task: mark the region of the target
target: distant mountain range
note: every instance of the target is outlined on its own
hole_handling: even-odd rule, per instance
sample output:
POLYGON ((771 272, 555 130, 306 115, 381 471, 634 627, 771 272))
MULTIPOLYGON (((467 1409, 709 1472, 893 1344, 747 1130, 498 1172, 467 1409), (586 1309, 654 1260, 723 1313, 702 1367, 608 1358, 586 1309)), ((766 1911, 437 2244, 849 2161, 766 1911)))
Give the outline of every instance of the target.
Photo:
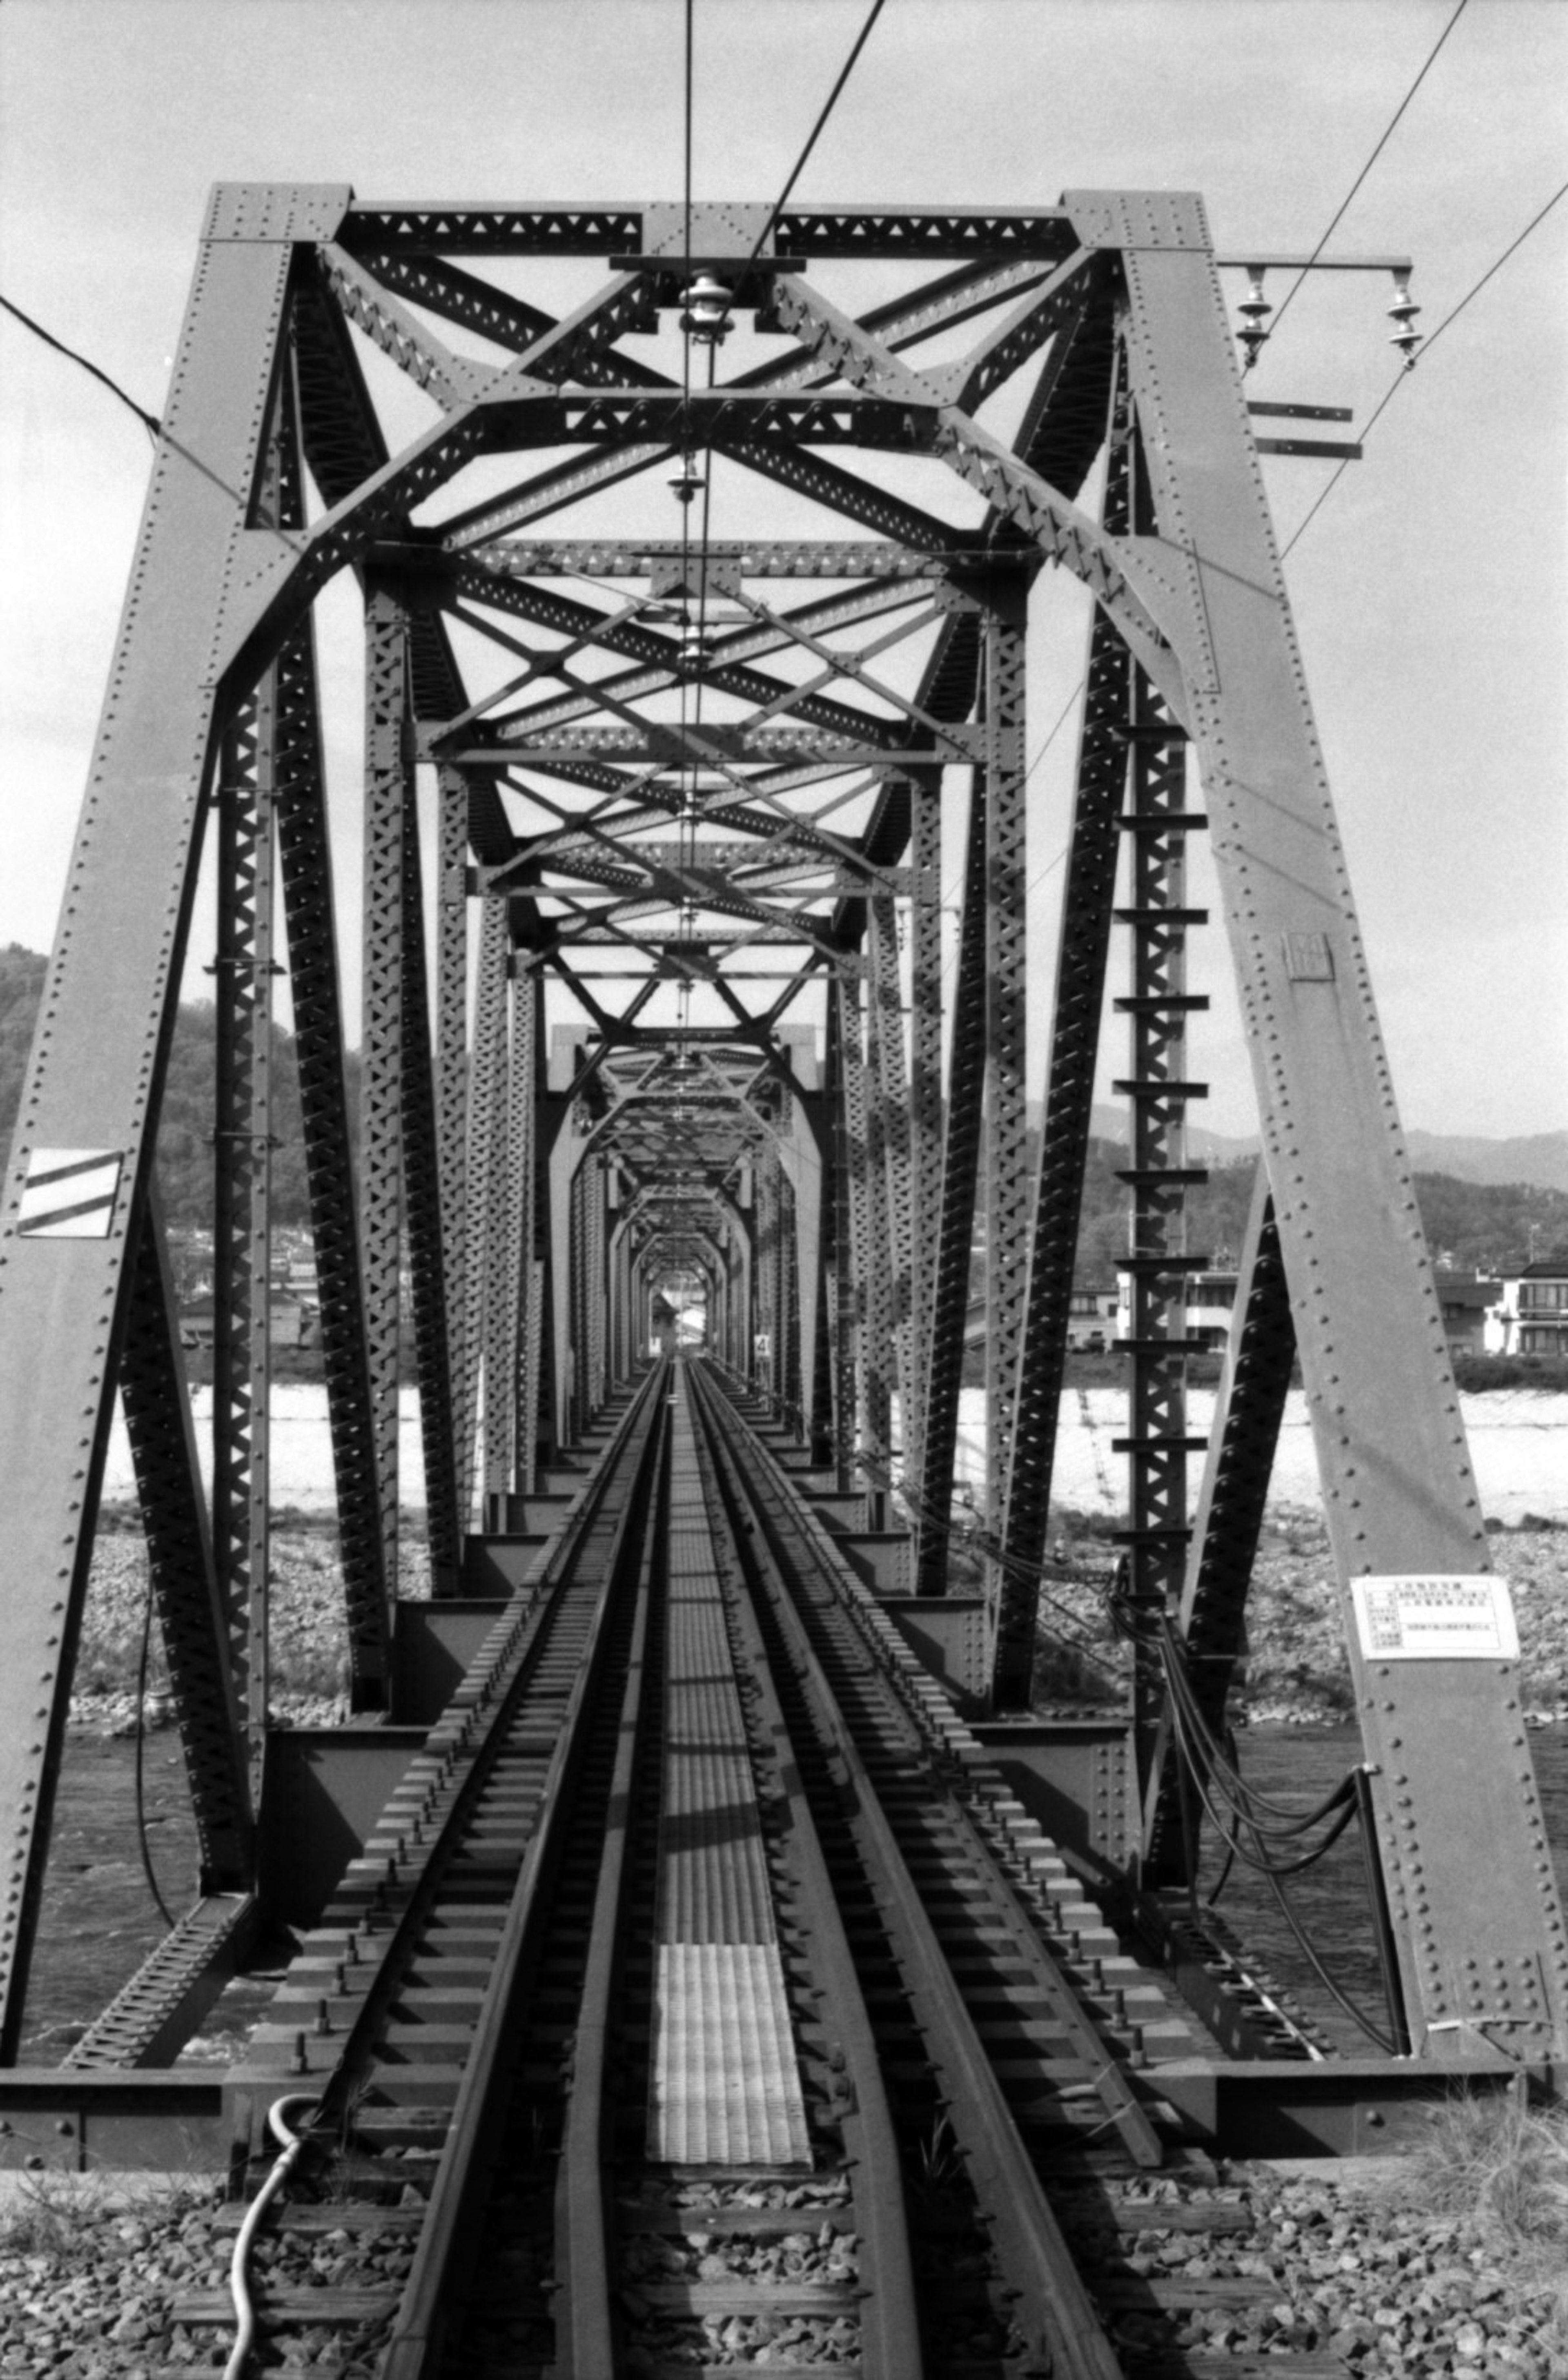
MULTIPOLYGON (((1405 1135, 1416 1169, 1488 1186, 1523 1184, 1568 1192, 1568 1130, 1498 1139, 1477 1135, 1448 1135, 1412 1131, 1405 1135)), ((1188 1148, 1193 1159, 1222 1165, 1257 1155, 1260 1144, 1256 1137, 1233 1138, 1196 1125, 1189 1128, 1188 1148)), ((1118 1107, 1096 1105, 1091 1128, 1100 1137, 1124 1142, 1127 1136, 1126 1112, 1118 1107)), ((1042 1111, 1031 1102, 1029 1122, 1038 1128, 1042 1111)))

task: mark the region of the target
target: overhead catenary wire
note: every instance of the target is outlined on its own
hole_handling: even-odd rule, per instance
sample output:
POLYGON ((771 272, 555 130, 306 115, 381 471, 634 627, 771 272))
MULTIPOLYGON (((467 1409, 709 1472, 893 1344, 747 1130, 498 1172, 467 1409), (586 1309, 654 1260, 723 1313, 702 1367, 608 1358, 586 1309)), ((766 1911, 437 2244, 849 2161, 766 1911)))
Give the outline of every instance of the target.
POLYGON ((808 138, 752 250, 750 262, 755 263, 771 236, 816 144, 835 106, 885 5, 885 0, 874 0, 858 35, 808 138))
MULTIPOLYGON (((680 722, 684 741, 688 723, 693 731, 700 730, 704 686, 700 673, 705 653, 708 608, 708 561, 711 549, 713 450, 711 441, 705 445, 699 528, 697 543, 696 681, 682 674, 680 722), (687 694, 692 698, 688 722, 687 694)), ((874 1, 751 251, 747 269, 755 264, 831 116, 886 1, 874 1)), ((686 0, 684 101, 685 245, 689 263, 693 225, 694 0, 686 0)), ((678 841, 684 863, 694 861, 697 834, 697 761, 691 761, 689 798, 684 765, 678 841)), ((692 331, 687 317, 683 349, 683 403, 690 406, 692 331)), ((683 518, 682 547, 688 598, 692 554, 689 504, 683 518)), ((709 386, 714 383, 718 338, 709 341, 709 386)))
MULTIPOLYGON (((1450 310, 1426 342, 1418 361, 1424 364, 1443 334, 1568 194, 1568 182, 1563 183, 1450 310)), ((1282 560, 1287 557, 1343 478, 1351 458, 1347 457, 1335 470, 1282 551, 1282 560)), ((1410 375, 1403 369, 1357 434, 1357 443, 1363 443, 1410 375)))
POLYGON ((0 294, 0 306, 47 346, 78 365, 109 390, 138 419, 154 443, 162 433, 162 421, 144 408, 104 370, 53 334, 12 300, 0 294))
POLYGON ((1355 198, 1463 15, 1469 0, 1460 0, 1416 77, 1317 244, 1307 262, 1290 287, 1278 310, 1269 334, 1272 339, 1296 294, 1324 251, 1328 242, 1355 198))

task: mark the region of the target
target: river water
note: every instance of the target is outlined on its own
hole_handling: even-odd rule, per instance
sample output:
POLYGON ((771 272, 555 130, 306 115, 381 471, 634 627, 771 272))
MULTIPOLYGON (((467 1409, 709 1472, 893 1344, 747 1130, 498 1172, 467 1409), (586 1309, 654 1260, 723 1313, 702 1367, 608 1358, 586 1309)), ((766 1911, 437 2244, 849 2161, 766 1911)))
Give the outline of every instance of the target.
MULTIPOLYGON (((161 1937, 163 1928, 141 1868, 135 1815, 135 1746, 128 1742, 74 1732, 68 1742, 56 1807, 50 1890, 36 1958, 20 2062, 54 2064, 161 1937)), ((1302 1922, 1332 1972, 1378 2022, 1383 2013, 1359 1848, 1353 1827, 1323 1862, 1290 1886, 1302 1922)), ((1249 1784, 1306 1809, 1317 1804, 1361 1756, 1360 1736, 1354 1728, 1246 1730, 1240 1739, 1243 1775, 1249 1784)), ((1338 2048, 1353 2054, 1369 2046, 1312 1977, 1263 1879, 1237 1868, 1219 1904, 1251 1952, 1295 1995, 1338 2048)), ((196 1842, 176 1738, 165 1731, 146 1741, 143 1767, 149 1852, 167 1905, 177 1915, 192 1894, 196 1842)), ((1561 1888, 1568 1899, 1568 1727, 1535 1730, 1531 1745, 1561 1888)), ((233 1986, 189 2055, 207 2062, 232 2058, 268 1994, 264 1982, 233 1986)), ((1216 1873, 1211 1860, 1202 1880, 1207 1892, 1216 1873)))

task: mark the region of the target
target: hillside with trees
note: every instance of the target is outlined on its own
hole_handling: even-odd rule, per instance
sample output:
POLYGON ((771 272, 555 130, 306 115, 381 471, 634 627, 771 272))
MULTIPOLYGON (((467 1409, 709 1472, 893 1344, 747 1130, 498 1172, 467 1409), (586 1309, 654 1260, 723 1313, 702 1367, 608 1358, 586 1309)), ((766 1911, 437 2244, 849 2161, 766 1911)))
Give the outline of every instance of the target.
MULTIPOLYGON (((1568 1192, 1535 1184, 1487 1184, 1439 1172, 1416 1173, 1416 1189, 1431 1251, 1438 1261, 1487 1273, 1517 1269, 1531 1259, 1568 1254, 1568 1192)), ((199 1228, 212 1220, 213 1011, 210 1002, 186 1002, 178 1010, 158 1137, 160 1174, 171 1222, 199 1228)), ((8 1151, 46 967, 43 957, 13 944, 0 953, 0 1137, 8 1151)), ((1110 1281, 1126 1245, 1127 1191, 1115 1176, 1128 1158, 1124 1143, 1099 1135, 1089 1145, 1077 1274, 1086 1281, 1110 1281)), ((1223 1269, 1239 1260, 1251 1194, 1254 1160, 1210 1163, 1209 1181, 1189 1193, 1187 1245, 1223 1269)), ((273 1026, 274 1219, 282 1226, 309 1224, 294 1038, 273 1026)), ((350 1052, 347 1072, 351 1120, 358 1114, 359 1058, 350 1052)), ((1039 1134, 1028 1134, 1030 1166, 1039 1161, 1039 1134)))
MULTIPOLYGON (((212 1223, 213 1169, 214 1011, 211 1002, 182 1002, 177 1014, 164 1089, 158 1141, 159 1176, 169 1222, 180 1228, 206 1228, 212 1223)), ((8 1157, 46 966, 43 957, 13 944, 0 952, 0 1140, 8 1157)), ((310 1218, 294 1036, 274 1024, 272 1039, 274 1149, 272 1156, 274 1221, 283 1227, 308 1226, 310 1218)), ((351 1053, 347 1072, 351 1122, 358 1120, 359 1060, 351 1053)))

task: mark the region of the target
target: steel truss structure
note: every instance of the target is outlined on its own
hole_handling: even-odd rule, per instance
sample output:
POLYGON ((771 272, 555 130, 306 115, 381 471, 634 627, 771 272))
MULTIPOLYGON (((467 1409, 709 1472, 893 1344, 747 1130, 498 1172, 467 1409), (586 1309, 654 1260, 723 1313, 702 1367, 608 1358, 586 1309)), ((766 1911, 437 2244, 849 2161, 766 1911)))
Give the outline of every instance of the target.
MULTIPOLYGON (((201 1853, 198 1900, 128 2005, 79 2054, 148 2063, 180 2038, 255 1912, 267 1724, 270 1021, 284 976, 298 1054, 355 1709, 396 1715, 399 1334, 412 1321, 434 1595, 457 1593, 475 1525, 529 1494, 645 1354, 653 1293, 675 1276, 704 1283, 710 1349, 797 1432, 822 1487, 864 1492, 879 1526, 901 1475, 924 1595, 943 1592, 964 1334, 976 1240, 985 1247, 989 1670, 995 1709, 1027 1703, 1093 1089, 1113 930, 1126 930, 1135 1274, 1126 1593, 1145 1615, 1171 1615, 1204 1712, 1222 1716, 1283 1397, 1298 1360, 1315 1429, 1408 2036, 1416 2051, 1563 2053, 1568 1952, 1444 1337, 1258 458, 1200 201, 1186 194, 1070 193, 1050 211, 802 209, 364 204, 345 187, 229 186, 213 194, 175 371, 18 1127, 0 1264, 6 1894, 0 1926, 0 2058, 15 2060, 115 1395, 124 1399, 201 1853), (1185 842, 1207 830, 1250 1043, 1265 1150, 1218 1425, 1206 1444, 1184 1411, 1187 1044, 1185 842), (153 1158, 160 1094, 202 867, 217 895, 216 1349, 211 1496, 191 1425, 153 1158), (1091 622, 1038 1164, 1027 1135, 1026 647, 1031 585, 1048 564, 1088 589, 1091 622), (363 893, 334 904, 317 597, 346 571, 364 596, 363 893), (734 356, 677 320, 698 274, 723 285, 734 356), (343 946, 360 938, 360 1111, 351 1119, 343 946), (1479 1633, 1413 1659, 1404 1620, 1448 1609, 1479 1633), (585 295, 565 310, 522 293, 577 261, 585 295), (955 946, 942 929, 943 832, 962 889, 955 946)), ((1135 1717, 1149 1882, 1180 1882, 1191 1853, 1160 1674, 1143 1662, 1135 1717)))

